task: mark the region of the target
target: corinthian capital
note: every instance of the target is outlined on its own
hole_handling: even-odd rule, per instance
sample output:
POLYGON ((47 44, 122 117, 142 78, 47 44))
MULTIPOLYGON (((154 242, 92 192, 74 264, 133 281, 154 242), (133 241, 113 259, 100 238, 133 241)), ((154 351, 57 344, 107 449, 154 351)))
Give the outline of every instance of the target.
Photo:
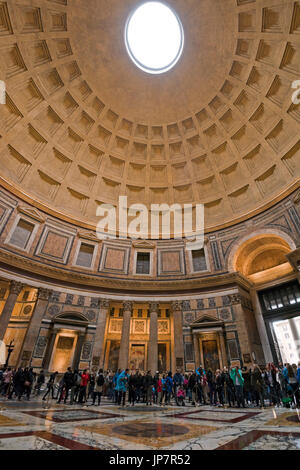
POLYGON ((182 311, 182 302, 180 301, 173 301, 172 304, 172 310, 175 311, 182 311))
POLYGON ((39 288, 38 293, 38 299, 41 300, 49 300, 50 295, 52 294, 52 290, 44 288, 39 288))
POLYGON ((103 309, 109 309, 110 305, 110 301, 106 299, 101 299, 100 302, 100 308, 103 309))
POLYGON ((24 286, 22 283, 15 281, 11 281, 10 286, 10 293, 17 295, 19 295, 19 294, 24 286))
POLYGON ((150 314, 151 312, 155 312, 157 313, 159 309, 159 303, 155 302, 151 302, 149 305, 150 314))
POLYGON ((129 301, 124 301, 123 303, 123 307, 124 311, 128 311, 132 312, 133 308, 133 302, 129 301))

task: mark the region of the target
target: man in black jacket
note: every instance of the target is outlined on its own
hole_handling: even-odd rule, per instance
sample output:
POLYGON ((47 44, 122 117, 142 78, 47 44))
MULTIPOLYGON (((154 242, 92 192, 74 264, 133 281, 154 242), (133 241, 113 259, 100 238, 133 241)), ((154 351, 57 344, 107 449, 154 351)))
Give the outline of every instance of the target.
POLYGON ((66 404, 68 398, 69 390, 73 387, 74 383, 74 374, 72 371, 71 367, 68 367, 68 368, 63 377, 63 384, 58 402, 56 403, 60 404, 63 396, 64 391, 65 392, 64 399, 64 404, 66 404))
POLYGON ((136 400, 136 392, 138 381, 138 372, 134 373, 136 374, 131 374, 128 381, 129 390, 128 401, 133 407, 136 400))

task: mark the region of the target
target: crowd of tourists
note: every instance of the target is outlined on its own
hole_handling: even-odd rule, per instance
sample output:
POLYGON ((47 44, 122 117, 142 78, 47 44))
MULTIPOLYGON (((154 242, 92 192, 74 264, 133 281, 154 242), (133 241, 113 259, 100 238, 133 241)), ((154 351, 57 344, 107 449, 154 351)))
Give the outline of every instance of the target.
POLYGON ((8 399, 25 399, 29 400, 31 396, 37 397, 42 395, 42 401, 55 400, 59 403, 100 405, 103 395, 117 405, 128 405, 133 406, 137 403, 142 403, 148 406, 157 405, 161 406, 170 405, 184 406, 188 404, 194 406, 207 405, 223 407, 258 407, 263 408, 267 406, 300 406, 300 362, 298 366, 287 364, 276 367, 272 363, 263 368, 255 364, 252 368, 226 367, 216 371, 206 370, 201 366, 193 372, 183 373, 177 370, 175 374, 169 373, 156 373, 124 370, 120 369, 116 372, 99 370, 96 374, 88 370, 80 371, 69 368, 62 376, 56 372, 46 378, 43 370, 38 375, 30 368, 20 368, 16 371, 9 368, 0 370, 0 394, 8 399))

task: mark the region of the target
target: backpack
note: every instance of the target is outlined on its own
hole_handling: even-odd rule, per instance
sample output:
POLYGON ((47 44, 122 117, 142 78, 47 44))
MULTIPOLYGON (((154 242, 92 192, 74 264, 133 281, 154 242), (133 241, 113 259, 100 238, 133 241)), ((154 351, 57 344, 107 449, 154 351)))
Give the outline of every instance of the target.
POLYGON ((104 378, 102 374, 98 376, 97 381, 97 386, 102 386, 104 383, 104 378))
POLYGON ((81 382, 81 375, 79 374, 75 374, 74 381, 77 386, 80 386, 81 382))

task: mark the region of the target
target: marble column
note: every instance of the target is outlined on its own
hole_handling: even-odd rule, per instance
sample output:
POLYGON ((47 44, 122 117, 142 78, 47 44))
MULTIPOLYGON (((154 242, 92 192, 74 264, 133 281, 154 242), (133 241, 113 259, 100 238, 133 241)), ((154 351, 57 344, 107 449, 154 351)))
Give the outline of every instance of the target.
POLYGON ((86 333, 79 333, 75 350, 72 367, 74 369, 79 369, 81 356, 83 344, 85 339, 86 333))
POLYGON ((57 334, 57 331, 55 330, 50 330, 48 341, 46 349, 46 353, 45 353, 43 361, 42 366, 45 371, 48 371, 54 346, 57 334))
POLYGON ((124 369, 128 368, 129 350, 130 332, 131 316, 133 307, 133 302, 128 301, 123 303, 123 319, 122 332, 120 348, 118 368, 124 369))
POLYGON ((250 289, 250 293, 256 321, 259 334, 260 338, 265 359, 265 363, 273 363, 273 357, 269 341, 265 324, 259 300, 257 293, 255 289, 250 289))
POLYGON ((43 288, 39 288, 38 292, 38 296, 34 310, 32 314, 31 318, 19 357, 19 361, 25 361, 28 366, 32 358, 35 344, 38 338, 39 333, 43 317, 44 317, 49 298, 52 292, 51 290, 43 288))
POLYGON ((195 364, 195 368, 198 368, 200 365, 200 356, 199 343, 199 339, 197 334, 195 333, 193 333, 193 338, 194 352, 195 364))
POLYGON ((159 303, 150 303, 149 308, 150 306, 150 333, 149 337, 148 360, 148 370, 151 370, 152 376, 156 373, 158 366, 158 315, 159 303))
POLYGON ((176 369, 178 369, 183 372, 184 368, 184 353, 183 332, 182 309, 182 302, 176 301, 172 303, 173 318, 174 324, 174 350, 175 356, 174 373, 176 369))
POLYGON ((110 304, 109 300, 100 300, 100 309, 98 318, 98 322, 96 330, 94 344, 93 353, 92 366, 103 368, 104 364, 104 353, 105 347, 104 342, 107 319, 109 318, 109 312, 110 304))
POLYGON ((218 332, 221 354, 220 367, 228 366, 229 365, 228 360, 226 349, 225 339, 225 335, 224 330, 218 332))
POLYGON ((2 313, 0 317, 0 340, 3 340, 8 326, 9 324, 12 312, 18 297, 23 287, 24 286, 20 283, 15 281, 11 281, 9 294, 6 300, 2 313))

